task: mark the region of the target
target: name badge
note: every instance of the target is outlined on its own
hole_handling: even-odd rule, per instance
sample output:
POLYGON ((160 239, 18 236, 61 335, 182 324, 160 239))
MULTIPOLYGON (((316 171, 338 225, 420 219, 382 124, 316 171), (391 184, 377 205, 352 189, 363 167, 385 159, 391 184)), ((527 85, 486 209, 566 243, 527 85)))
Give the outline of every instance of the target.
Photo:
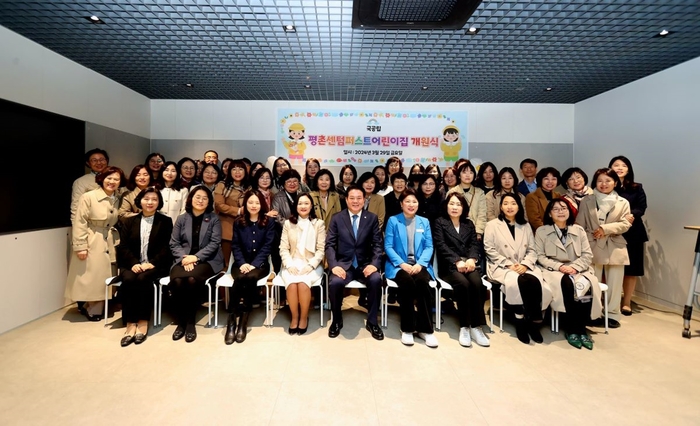
POLYGON ((416 229, 416 232, 419 233, 423 233, 424 231, 424 229, 416 229))

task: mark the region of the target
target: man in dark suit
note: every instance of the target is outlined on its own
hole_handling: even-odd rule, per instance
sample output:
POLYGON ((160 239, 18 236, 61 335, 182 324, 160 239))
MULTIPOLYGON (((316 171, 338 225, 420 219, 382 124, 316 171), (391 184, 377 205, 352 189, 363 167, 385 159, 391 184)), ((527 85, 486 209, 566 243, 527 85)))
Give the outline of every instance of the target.
POLYGON ((329 329, 329 337, 334 338, 338 336, 343 325, 342 318, 342 304, 345 286, 352 280, 363 282, 367 287, 368 312, 366 328, 376 340, 382 340, 385 336, 376 321, 381 297, 381 280, 379 269, 383 251, 382 236, 377 215, 363 209, 365 200, 364 191, 356 186, 351 186, 347 191, 347 208, 332 216, 327 235, 325 249, 326 258, 330 271, 329 295, 332 313, 332 323, 329 329))

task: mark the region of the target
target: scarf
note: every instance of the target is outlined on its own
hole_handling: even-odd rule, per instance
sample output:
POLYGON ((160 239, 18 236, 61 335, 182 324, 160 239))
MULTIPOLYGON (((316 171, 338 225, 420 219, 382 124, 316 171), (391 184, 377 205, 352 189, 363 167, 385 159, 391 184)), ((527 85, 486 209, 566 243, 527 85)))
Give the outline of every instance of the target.
POLYGON ((600 225, 606 223, 607 216, 614 207, 618 199, 618 195, 614 190, 609 194, 604 194, 600 192, 596 188, 593 191, 596 198, 597 210, 597 214, 600 225))

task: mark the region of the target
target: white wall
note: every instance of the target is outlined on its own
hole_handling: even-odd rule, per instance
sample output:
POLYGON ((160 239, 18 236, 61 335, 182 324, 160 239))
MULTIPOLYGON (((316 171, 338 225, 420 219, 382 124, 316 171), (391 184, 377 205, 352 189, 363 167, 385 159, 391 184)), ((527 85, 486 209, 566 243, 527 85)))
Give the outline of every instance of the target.
POLYGON ((651 239, 647 244, 646 263, 646 275, 637 286, 638 295, 677 309, 684 305, 687 297, 693 261, 696 232, 682 229, 684 225, 700 225, 700 199, 697 195, 698 171, 700 164, 700 57, 581 102, 575 105, 574 163, 590 173, 600 167, 606 167, 613 156, 624 155, 630 159, 634 168, 636 180, 644 185, 649 207, 644 219, 651 239))
MULTIPOLYGON (((150 137, 150 100, 143 96, 95 72, 73 62, 5 28, 0 25, 0 98, 93 123, 146 138, 150 137)), ((6 235, 0 236, 0 269, 4 272, 0 284, 0 333, 16 327, 65 306, 63 295, 67 270, 68 228, 6 235)))

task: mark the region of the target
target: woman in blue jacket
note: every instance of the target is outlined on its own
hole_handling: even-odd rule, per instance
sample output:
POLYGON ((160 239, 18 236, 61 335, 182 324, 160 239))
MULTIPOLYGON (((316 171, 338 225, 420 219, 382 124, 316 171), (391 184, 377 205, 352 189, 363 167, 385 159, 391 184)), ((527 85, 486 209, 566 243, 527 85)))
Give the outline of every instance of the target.
POLYGON ((414 343, 413 334, 417 332, 419 338, 423 339, 429 347, 437 347, 438 343, 433 331, 429 305, 431 301, 432 291, 429 284, 434 276, 431 263, 431 259, 433 252, 433 245, 430 225, 428 219, 416 215, 419 205, 414 189, 407 188, 399 197, 402 213, 391 217, 387 224, 385 235, 385 249, 387 260, 385 267, 386 278, 395 281, 399 288, 398 297, 400 306, 402 335, 401 342, 408 347, 414 343), (415 300, 417 311, 413 309, 415 300))

